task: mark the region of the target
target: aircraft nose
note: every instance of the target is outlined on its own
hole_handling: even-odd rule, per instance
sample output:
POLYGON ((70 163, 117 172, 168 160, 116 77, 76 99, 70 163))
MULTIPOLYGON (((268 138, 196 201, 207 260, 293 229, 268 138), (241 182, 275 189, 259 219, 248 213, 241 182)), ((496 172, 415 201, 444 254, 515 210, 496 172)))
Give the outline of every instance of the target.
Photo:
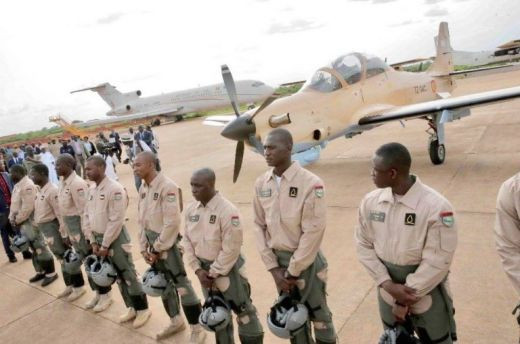
POLYGON ((250 135, 256 133, 256 127, 253 121, 250 120, 250 115, 243 115, 228 123, 224 128, 221 133, 221 135, 229 139, 239 141, 247 141, 250 135))
POLYGON ((268 96, 272 95, 275 91, 276 90, 275 88, 268 85, 265 85, 265 95, 268 96))

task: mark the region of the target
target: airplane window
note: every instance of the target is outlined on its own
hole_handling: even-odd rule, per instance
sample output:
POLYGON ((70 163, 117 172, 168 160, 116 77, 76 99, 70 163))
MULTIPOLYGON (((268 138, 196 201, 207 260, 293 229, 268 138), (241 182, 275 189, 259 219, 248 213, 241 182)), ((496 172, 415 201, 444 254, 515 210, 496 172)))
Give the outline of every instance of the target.
POLYGON ((380 58, 376 57, 367 56, 367 65, 366 78, 370 78, 371 77, 385 72, 388 68, 388 67, 385 62, 383 62, 380 58))
POLYGON ((258 82, 253 82, 252 85, 252 87, 259 87, 264 85, 264 83, 262 82, 256 81, 258 82))
POLYGON ((361 80, 361 64, 359 60, 356 56, 352 55, 346 55, 340 57, 332 62, 331 67, 340 73, 344 79, 348 84, 353 84, 361 80))
POLYGON ((333 75, 328 72, 319 70, 313 76, 301 89, 305 89, 309 88, 323 93, 332 92, 341 88, 341 84, 337 78, 333 75))

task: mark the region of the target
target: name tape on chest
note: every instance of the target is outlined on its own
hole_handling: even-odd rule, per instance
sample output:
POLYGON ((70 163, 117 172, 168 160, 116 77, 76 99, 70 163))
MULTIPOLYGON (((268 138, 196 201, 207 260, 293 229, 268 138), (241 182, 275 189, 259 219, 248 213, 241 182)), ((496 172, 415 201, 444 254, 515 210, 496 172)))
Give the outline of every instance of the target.
POLYGON ((272 191, 271 193, 271 189, 263 189, 261 190, 260 191, 260 197, 267 198, 267 197, 271 197, 272 191))
POLYGON ((216 220, 217 216, 215 215, 211 215, 209 221, 210 224, 215 224, 216 222, 216 220))
POLYGON ((406 213, 405 216, 404 220, 404 224, 410 226, 414 226, 416 222, 416 214, 414 213, 406 213))
POLYGON ((289 197, 296 198, 298 193, 298 188, 296 187, 290 187, 289 190, 289 197))
POLYGON ((200 215, 196 214, 198 215, 190 215, 188 218, 189 222, 198 222, 200 218, 200 215))
POLYGON ((454 224, 454 217, 453 212, 441 212, 440 215, 442 223, 447 227, 452 227, 454 224))
POLYGON ((385 220, 386 214, 383 212, 371 211, 369 215, 369 219, 373 221, 380 222, 385 222, 385 220))

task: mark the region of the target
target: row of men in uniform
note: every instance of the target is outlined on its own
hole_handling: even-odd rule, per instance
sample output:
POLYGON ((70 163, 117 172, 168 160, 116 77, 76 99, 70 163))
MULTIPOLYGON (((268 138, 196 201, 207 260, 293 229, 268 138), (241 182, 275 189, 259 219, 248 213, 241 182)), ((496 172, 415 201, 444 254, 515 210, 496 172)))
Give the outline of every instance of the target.
MULTIPOLYGON (((380 313, 386 338, 416 334, 422 343, 452 343, 456 338, 453 304, 447 278, 457 241, 457 231, 452 206, 443 196, 410 174, 411 158, 407 148, 392 142, 379 148, 373 158, 372 178, 378 189, 368 194, 361 202, 355 236, 359 259, 376 281, 380 313)), ((173 334, 185 327, 179 311, 181 306, 191 328, 191 342, 200 342, 204 336, 198 324, 202 307, 185 272, 184 262, 194 270, 208 299, 218 293, 225 304, 237 314, 238 332, 241 343, 262 343, 263 330, 250 297, 251 290, 244 273, 244 258, 240 252, 242 241, 242 226, 238 209, 215 190, 215 174, 209 169, 196 170, 191 180, 192 193, 196 201, 185 210, 185 230, 181 241, 179 231, 182 196, 177 185, 157 170, 155 155, 142 152, 134 161, 134 172, 145 181, 139 191, 139 219, 141 252, 146 262, 166 275, 169 282, 161 297, 172 323, 157 337, 173 334)), ((290 296, 290 306, 282 309, 288 297, 281 297, 268 318, 268 326, 275 334, 289 338, 292 343, 336 343, 336 335, 326 297, 327 262, 320 248, 326 225, 325 187, 321 179, 291 160, 292 139, 288 130, 276 129, 269 134, 264 145, 266 162, 273 168, 257 179, 254 192, 255 234, 258 249, 267 270, 271 271, 278 293, 290 296)), ((137 280, 129 252, 129 236, 123 223, 127 200, 126 192, 122 186, 104 176, 104 160, 94 157, 87 162, 87 177, 97 185, 87 191, 83 181, 73 174, 73 161, 61 156, 57 164, 58 174, 63 177, 57 197, 61 214, 67 226, 69 239, 77 251, 92 249, 98 257, 110 256, 120 278, 119 285, 129 311, 120 319, 125 322, 134 318, 134 326, 142 326, 149 317, 146 298, 137 280), (63 209, 73 209, 74 198, 83 199, 86 204, 82 215, 79 205, 73 213, 63 209)), ((93 285, 97 295, 87 306, 99 310, 109 306, 107 291, 93 285)), ((232 322, 216 329, 217 343, 234 343, 232 322)), ((80 286, 78 275, 65 291, 72 296, 80 286)), ((29 190, 27 179, 17 181, 18 193, 29 190)), ((15 223, 24 226, 24 219, 14 216, 15 223)), ((43 184, 33 172, 37 184, 43 184)), ((45 235, 46 230, 35 220, 45 235)))

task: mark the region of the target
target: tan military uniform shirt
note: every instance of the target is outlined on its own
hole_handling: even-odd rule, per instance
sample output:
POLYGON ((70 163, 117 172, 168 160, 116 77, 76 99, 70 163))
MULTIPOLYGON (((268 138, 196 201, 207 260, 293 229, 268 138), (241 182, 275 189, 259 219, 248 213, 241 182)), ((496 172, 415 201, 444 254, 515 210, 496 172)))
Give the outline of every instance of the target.
POLYGON ((503 267, 506 273, 512 282, 514 287, 520 296, 520 173, 514 176, 503 183, 498 194, 496 208, 495 235, 496 247, 501 258, 503 267))
POLYGON ((294 276, 299 276, 301 272, 310 266, 314 261, 320 248, 326 225, 326 206, 324 198, 324 184, 320 178, 300 166, 298 162, 293 162, 291 166, 284 172, 278 185, 273 170, 268 171, 257 179, 255 185, 254 208, 257 244, 261 256, 268 270, 278 266, 277 259, 273 250, 278 250, 294 252, 287 271, 294 276))
POLYGON ((62 237, 68 237, 67 232, 64 226, 60 213, 58 197, 58 189, 55 185, 49 182, 42 188, 38 188, 34 208, 34 221, 37 225, 45 223, 58 219, 59 223, 59 230, 62 237))
POLYGON ((157 251, 164 251, 170 249, 176 241, 179 234, 181 221, 181 212, 180 205, 182 202, 180 191, 177 185, 170 179, 160 172, 148 186, 144 181, 139 190, 138 215, 138 220, 140 231, 140 243, 141 251, 147 250, 148 244, 145 234, 145 230, 150 230, 160 234, 153 244, 153 248, 157 251))
POLYGON ((213 262, 210 267, 209 274, 215 278, 221 275, 227 275, 238 259, 243 240, 243 233, 238 209, 229 201, 218 193, 205 206, 200 202, 194 202, 189 205, 185 214, 185 232, 182 241, 182 245, 185 251, 184 258, 188 265, 195 271, 201 267, 197 257, 213 262))
POLYGON ((60 209, 62 216, 81 216, 83 215, 87 197, 87 193, 89 188, 87 182, 78 176, 74 170, 66 179, 60 180, 58 197, 60 209))
POLYGON ((416 296, 421 297, 427 294, 447 277, 457 243, 457 231, 452 206, 443 196, 431 188, 425 185, 416 176, 416 181, 406 194, 398 200, 393 194, 391 188, 377 189, 366 195, 362 201, 359 210, 359 221, 355 231, 355 239, 357 243, 357 251, 359 259, 379 285, 383 282, 391 279, 381 260, 398 265, 419 265, 416 271, 408 276, 406 280, 406 285, 416 290, 416 296))
POLYGON ((103 234, 102 246, 108 248, 119 235, 123 226, 125 218, 125 213, 128 203, 128 199, 126 191, 122 185, 106 176, 99 185, 89 188, 85 209, 84 226, 84 233, 90 237, 91 242, 94 242, 94 238, 93 233, 103 234))
POLYGON ((34 205, 37 189, 36 185, 33 182, 28 176, 25 176, 14 186, 12 194, 11 205, 9 217, 10 221, 15 221, 16 224, 20 224, 26 221, 33 213, 34 209, 34 205))

